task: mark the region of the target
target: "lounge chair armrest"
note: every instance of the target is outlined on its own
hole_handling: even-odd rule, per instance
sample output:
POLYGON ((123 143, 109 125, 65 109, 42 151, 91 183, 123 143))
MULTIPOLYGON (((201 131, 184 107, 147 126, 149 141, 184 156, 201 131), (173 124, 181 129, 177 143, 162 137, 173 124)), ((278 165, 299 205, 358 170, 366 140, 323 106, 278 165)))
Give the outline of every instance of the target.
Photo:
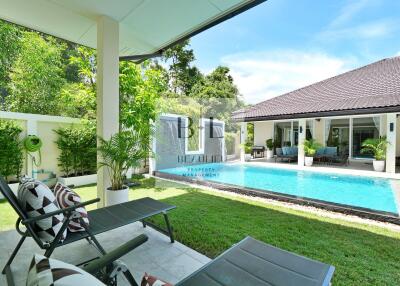
POLYGON ((72 206, 55 211, 48 213, 35 217, 29 218, 22 221, 22 224, 26 225, 37 221, 45 219, 49 217, 57 215, 63 213, 63 214, 67 214, 71 212, 80 207, 82 207, 99 202, 100 200, 101 199, 97 198, 88 201, 76 204, 72 206))
POLYGON ((144 243, 148 240, 148 236, 142 234, 129 241, 117 248, 109 252, 103 256, 97 259, 90 262, 81 269, 89 273, 94 274, 98 272, 105 267, 109 265, 118 259, 144 243))

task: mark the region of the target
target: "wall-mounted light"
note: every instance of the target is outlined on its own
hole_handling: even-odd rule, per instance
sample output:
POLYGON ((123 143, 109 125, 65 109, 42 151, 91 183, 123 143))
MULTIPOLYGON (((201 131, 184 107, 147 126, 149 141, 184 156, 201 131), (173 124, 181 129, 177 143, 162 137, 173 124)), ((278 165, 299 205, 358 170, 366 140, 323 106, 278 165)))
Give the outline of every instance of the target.
POLYGON ((389 128, 391 133, 392 132, 394 131, 394 123, 392 123, 394 122, 390 123, 389 127, 391 128, 389 128))
POLYGON ((304 127, 300 126, 300 133, 304 132, 303 131, 303 128, 304 127))

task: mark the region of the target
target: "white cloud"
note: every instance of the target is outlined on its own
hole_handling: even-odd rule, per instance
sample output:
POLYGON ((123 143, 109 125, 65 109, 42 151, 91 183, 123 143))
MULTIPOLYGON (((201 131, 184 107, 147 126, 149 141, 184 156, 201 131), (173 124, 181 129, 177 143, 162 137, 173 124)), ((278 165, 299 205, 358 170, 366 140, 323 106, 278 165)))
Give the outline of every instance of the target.
POLYGON ((398 29, 398 22, 391 19, 382 19, 380 20, 361 24, 361 25, 343 28, 329 28, 325 30, 318 34, 317 38, 324 41, 333 41, 341 39, 372 39, 386 36, 391 34, 398 29))
POLYGON ((400 56, 400 51, 398 51, 395 55, 396 57, 399 56, 400 56))
POLYGON ((241 93, 247 103, 256 103, 282 94, 327 78, 338 74, 354 66, 348 64, 355 62, 352 60, 347 60, 335 57, 322 53, 305 52, 289 50, 283 51, 269 51, 253 53, 243 53, 231 55, 222 58, 222 64, 227 65, 231 70, 231 74, 241 93))
POLYGON ((351 20, 364 9, 373 5, 378 4, 376 3, 380 1, 374 0, 360 0, 356 1, 352 1, 343 6, 339 14, 330 24, 331 27, 339 26, 344 24, 350 21, 351 20))

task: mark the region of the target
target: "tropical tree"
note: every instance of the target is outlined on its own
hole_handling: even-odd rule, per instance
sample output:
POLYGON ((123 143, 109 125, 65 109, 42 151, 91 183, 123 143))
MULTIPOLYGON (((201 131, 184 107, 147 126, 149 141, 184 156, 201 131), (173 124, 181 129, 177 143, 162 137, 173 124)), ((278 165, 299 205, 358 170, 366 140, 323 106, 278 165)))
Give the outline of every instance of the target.
POLYGON ((17 26, 0 20, 0 84, 0 105, 1 109, 5 109, 5 99, 8 94, 8 83, 10 80, 9 73, 14 62, 20 50, 20 39, 21 35, 20 30, 17 26))
POLYGON ((59 114, 59 108, 57 99, 61 89, 65 82, 63 75, 62 62, 61 53, 65 46, 56 42, 53 38, 49 36, 45 38, 35 32, 23 32, 23 36, 21 39, 21 50, 12 68, 10 75, 10 94, 7 99, 8 107, 11 111, 30 113, 55 115, 59 114))

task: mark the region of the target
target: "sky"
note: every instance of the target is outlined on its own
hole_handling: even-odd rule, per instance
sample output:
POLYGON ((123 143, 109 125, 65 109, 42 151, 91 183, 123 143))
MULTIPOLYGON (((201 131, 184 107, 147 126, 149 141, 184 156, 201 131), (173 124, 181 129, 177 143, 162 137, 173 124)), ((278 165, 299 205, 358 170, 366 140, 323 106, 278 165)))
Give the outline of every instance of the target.
POLYGON ((269 0, 192 38, 191 44, 196 56, 195 64, 203 73, 208 73, 219 65, 228 66, 236 84, 245 101, 252 104, 271 98, 352 69, 389 57, 400 56, 400 0, 269 0))

